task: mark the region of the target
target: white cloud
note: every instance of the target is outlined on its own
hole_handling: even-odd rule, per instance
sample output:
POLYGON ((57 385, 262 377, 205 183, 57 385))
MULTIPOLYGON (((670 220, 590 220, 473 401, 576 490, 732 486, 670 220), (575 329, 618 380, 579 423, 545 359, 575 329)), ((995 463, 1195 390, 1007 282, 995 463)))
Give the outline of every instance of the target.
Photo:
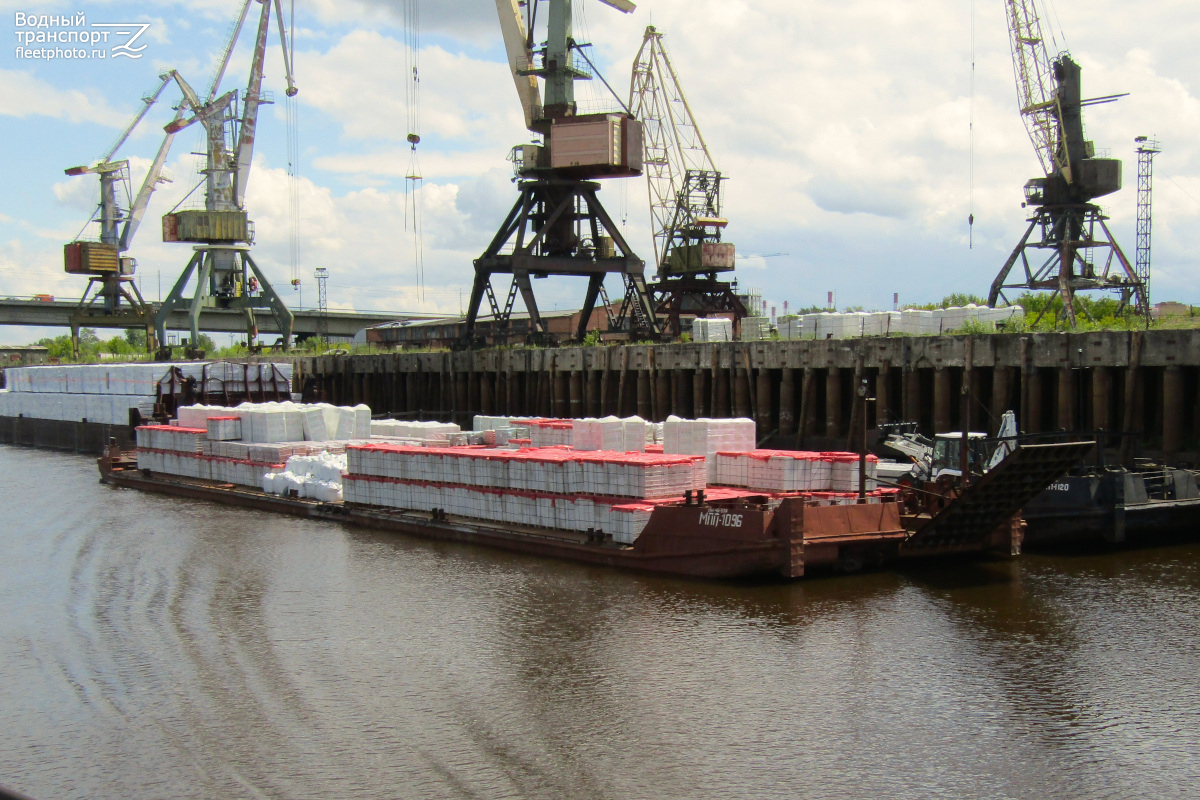
POLYGON ((89 122, 116 128, 122 127, 127 121, 126 116, 110 108, 105 100, 96 90, 59 89, 48 83, 37 78, 29 71, 4 69, 0 68, 0 115, 22 118, 33 116, 44 116, 67 120, 74 123, 89 122))

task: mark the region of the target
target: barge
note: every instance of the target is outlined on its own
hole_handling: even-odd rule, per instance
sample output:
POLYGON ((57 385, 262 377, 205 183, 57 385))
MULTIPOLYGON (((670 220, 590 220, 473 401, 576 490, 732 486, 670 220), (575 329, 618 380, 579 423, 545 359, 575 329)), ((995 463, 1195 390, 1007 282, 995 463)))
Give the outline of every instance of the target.
POLYGON ((1048 488, 1026 506, 1027 540, 1031 545, 1055 546, 1086 542, 1116 544, 1152 540, 1159 537, 1194 533, 1200 529, 1200 494, 1195 471, 1152 464, 1140 464, 1131 469, 1120 466, 1092 465, 1075 469, 1050 484, 1048 488))
POLYGON ((347 502, 326 502, 296 497, 282 497, 244 486, 139 469, 135 456, 112 443, 97 461, 102 481, 113 486, 356 525, 429 539, 485 545, 509 551, 660 574, 723 579, 763 576, 801 577, 811 569, 851 570, 908 558, 983 552, 1020 553, 1023 534, 1020 508, 1079 459, 1090 445, 1073 443, 1023 446, 980 480, 960 491, 943 486, 936 491, 915 490, 895 501, 821 506, 804 496, 742 493, 712 500, 701 490, 655 506, 644 529, 632 544, 618 543, 601 530, 573 531, 459 517, 440 509, 413 511, 347 502))

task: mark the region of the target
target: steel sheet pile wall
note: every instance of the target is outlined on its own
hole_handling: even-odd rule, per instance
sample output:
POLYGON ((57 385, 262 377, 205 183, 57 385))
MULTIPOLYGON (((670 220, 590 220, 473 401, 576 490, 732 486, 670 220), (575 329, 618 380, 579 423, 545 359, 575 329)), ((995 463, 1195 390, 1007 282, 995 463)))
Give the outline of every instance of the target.
POLYGON ((270 362, 254 363, 218 361, 214 362, 192 362, 158 365, 157 386, 163 394, 180 393, 184 386, 171 367, 178 367, 183 377, 196 379, 195 389, 219 396, 223 393, 230 395, 247 395, 252 398, 262 392, 290 394, 293 368, 291 364, 286 362, 274 363, 270 362))
POLYGON ((687 491, 705 488, 702 458, 598 451, 580 452, 555 448, 527 448, 514 451, 483 448, 425 448, 378 444, 348 446, 347 453, 348 474, 343 483, 346 502, 427 511, 440 508, 451 514, 495 521, 581 531, 594 528, 610 532, 617 541, 632 543, 640 533, 655 502, 676 502, 687 491))

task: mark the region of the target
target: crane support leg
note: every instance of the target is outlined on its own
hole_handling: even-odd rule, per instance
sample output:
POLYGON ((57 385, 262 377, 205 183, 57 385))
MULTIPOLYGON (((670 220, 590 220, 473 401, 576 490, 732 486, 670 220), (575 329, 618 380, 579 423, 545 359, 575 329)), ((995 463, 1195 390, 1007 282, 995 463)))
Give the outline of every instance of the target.
POLYGON ((576 335, 577 339, 582 341, 586 336, 589 323, 591 319, 598 296, 605 277, 603 274, 595 274, 589 280, 589 284, 585 298, 576 335))
POLYGON ((294 320, 294 315, 288 308, 249 254, 247 251, 243 255, 244 261, 258 281, 263 299, 265 299, 276 320, 283 342, 283 347, 288 350, 291 346, 291 342, 294 320))
POLYGON ((200 264, 204 256, 203 251, 196 251, 156 313, 154 323, 156 338, 161 348, 166 345, 166 322, 170 315, 175 309, 183 307, 183 293, 193 273, 200 264))
POLYGON ((1036 215, 1031 221, 1024 234, 1012 252, 991 286, 988 299, 988 306, 995 307, 999 299, 1003 294, 1002 290, 1010 272, 1018 258, 1022 256, 1030 236, 1038 222, 1036 215))

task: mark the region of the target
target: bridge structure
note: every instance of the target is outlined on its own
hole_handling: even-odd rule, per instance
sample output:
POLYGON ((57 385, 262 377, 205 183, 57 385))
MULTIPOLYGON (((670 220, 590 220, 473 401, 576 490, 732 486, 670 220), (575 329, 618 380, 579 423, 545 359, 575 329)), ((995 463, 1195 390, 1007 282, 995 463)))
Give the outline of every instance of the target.
MULTIPOLYGON (((294 321, 292 331, 294 338, 304 339, 317 334, 319 329, 330 337, 351 338, 366 327, 387 322, 412 322, 439 319, 439 315, 384 312, 305 309, 293 309, 294 321)), ((80 308, 78 299, 51 299, 35 297, 31 299, 17 298, 0 299, 0 325, 35 326, 70 328, 72 314, 80 308)), ((245 314, 240 310, 209 307, 201 310, 199 326, 202 331, 220 333, 245 333, 245 314)), ((189 331, 190 325, 186 308, 169 315, 166 327, 170 330, 189 331)), ((280 334, 275 317, 264 314, 258 321, 261 335, 280 334)), ((131 328, 128 322, 105 323, 108 318, 98 317, 95 322, 85 321, 84 327, 131 328)), ((148 303, 151 308, 157 312, 158 303, 148 303)))

